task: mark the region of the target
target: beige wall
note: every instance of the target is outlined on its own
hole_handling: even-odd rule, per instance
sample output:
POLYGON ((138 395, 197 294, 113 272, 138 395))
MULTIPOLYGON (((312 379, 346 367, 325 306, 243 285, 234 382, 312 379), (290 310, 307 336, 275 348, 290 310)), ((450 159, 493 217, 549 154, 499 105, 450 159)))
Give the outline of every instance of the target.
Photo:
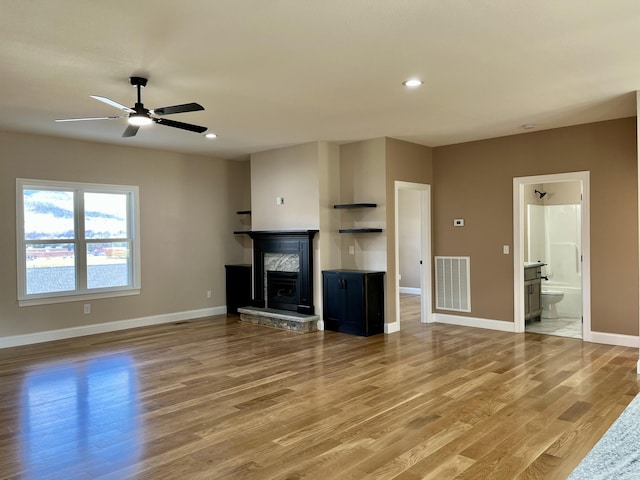
POLYGON ((383 233, 341 234, 341 268, 368 270, 385 271, 387 267, 387 253, 386 249, 387 229, 385 224, 387 201, 385 194, 385 140, 381 138, 372 140, 340 145, 340 204, 356 203, 377 203, 377 208, 339 209, 340 228, 383 228, 383 233), (349 253, 350 245, 354 250, 354 254, 349 253))
POLYGON ((257 153, 251 155, 251 190, 252 230, 290 230, 319 229, 320 218, 319 173, 319 142, 305 144, 257 153), (284 197, 284 205, 276 205, 276 197, 284 197))
POLYGON ((638 242, 636 118, 622 119, 434 148, 434 255, 469 255, 471 259, 471 316, 481 318, 513 322, 513 257, 502 253, 502 246, 513 244, 513 178, 517 177, 590 170, 591 214, 591 310, 593 331, 630 335, 638 335, 638 242), (452 218, 465 218, 465 228, 453 228, 452 218))
MULTIPOLYGON (((232 189, 228 189, 227 194, 229 201, 230 211, 236 214, 232 219, 232 231, 250 231, 252 228, 252 214, 237 214, 240 211, 251 211, 251 170, 249 161, 234 161, 229 163, 229 184, 237 186, 232 189)), ((239 261, 235 260, 226 262, 227 264, 234 263, 252 264, 252 243, 249 235, 239 234, 234 236, 234 242, 238 247, 242 249, 242 256, 239 261)))
POLYGON ((328 205, 337 195, 338 189, 333 183, 338 175, 337 147, 326 142, 314 142, 251 154, 251 190, 252 230, 323 230, 313 238, 314 274, 314 305, 316 314, 322 315, 322 301, 321 270, 335 263, 339 255, 333 230, 337 230, 335 219, 328 210, 328 205), (284 197, 284 205, 276 205, 276 197, 284 197))
POLYGON ((225 306, 224 262, 241 262, 243 254, 232 233, 234 209, 242 193, 242 175, 237 164, 226 160, 23 134, 0 133, 2 148, 0 163, 0 204, 1 214, 0 235, 3 253, 0 261, 0 336, 11 336, 172 313, 225 306), (23 307, 17 306, 16 267, 16 219, 15 182, 18 177, 36 179, 131 185, 139 185, 140 195, 142 274, 141 295, 91 301, 92 313, 84 316, 82 302, 23 307), (208 289, 214 293, 211 299, 205 298, 208 289))

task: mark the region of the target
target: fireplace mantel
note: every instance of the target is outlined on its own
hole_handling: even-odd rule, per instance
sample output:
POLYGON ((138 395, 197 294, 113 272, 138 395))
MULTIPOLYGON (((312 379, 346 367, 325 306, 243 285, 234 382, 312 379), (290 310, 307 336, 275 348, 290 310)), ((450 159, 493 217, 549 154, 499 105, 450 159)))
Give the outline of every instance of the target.
POLYGON ((245 232, 253 239, 254 290, 253 307, 265 307, 264 289, 265 285, 264 258, 265 253, 291 253, 299 255, 299 303, 297 307, 297 312, 309 315, 314 315, 313 290, 313 252, 312 239, 319 230, 278 230, 274 231, 249 231, 245 232))

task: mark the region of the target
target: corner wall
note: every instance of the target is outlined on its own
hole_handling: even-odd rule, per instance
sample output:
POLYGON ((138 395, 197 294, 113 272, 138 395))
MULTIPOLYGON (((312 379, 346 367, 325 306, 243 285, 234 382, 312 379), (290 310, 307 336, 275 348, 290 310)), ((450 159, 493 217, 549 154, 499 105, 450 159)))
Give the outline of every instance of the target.
POLYGON ((242 202, 244 175, 241 164, 228 160, 34 135, 0 132, 2 155, 0 163, 0 237, 3 251, 0 260, 0 337, 20 336, 67 329, 86 332, 89 325, 104 325, 106 330, 113 329, 112 322, 177 314, 181 312, 225 312, 225 263, 242 263, 244 251, 232 234, 236 215, 234 207, 242 202), (16 178, 24 178, 140 186, 142 284, 141 295, 91 300, 91 315, 83 315, 83 301, 23 307, 17 306, 16 265, 16 178), (212 290, 212 298, 206 298, 206 290, 212 290))

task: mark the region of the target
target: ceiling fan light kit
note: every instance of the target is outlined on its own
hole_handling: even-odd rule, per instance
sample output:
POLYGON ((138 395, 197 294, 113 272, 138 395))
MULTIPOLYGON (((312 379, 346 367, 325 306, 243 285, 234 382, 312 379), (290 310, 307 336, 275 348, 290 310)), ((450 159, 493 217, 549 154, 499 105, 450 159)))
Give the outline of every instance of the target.
POLYGON ((109 117, 94 117, 61 119, 57 119, 56 122, 61 122, 114 119, 118 119, 127 118, 128 125, 122 136, 125 137, 131 137, 136 135, 140 127, 154 123, 198 133, 204 133, 207 129, 207 127, 161 118, 157 117, 172 114, 204 110, 204 107, 195 102, 152 109, 145 108, 141 98, 141 88, 147 86, 148 78, 134 76, 129 79, 132 86, 137 87, 137 101, 133 109, 105 97, 95 95, 91 95, 92 98, 114 107, 123 111, 126 115, 109 117))

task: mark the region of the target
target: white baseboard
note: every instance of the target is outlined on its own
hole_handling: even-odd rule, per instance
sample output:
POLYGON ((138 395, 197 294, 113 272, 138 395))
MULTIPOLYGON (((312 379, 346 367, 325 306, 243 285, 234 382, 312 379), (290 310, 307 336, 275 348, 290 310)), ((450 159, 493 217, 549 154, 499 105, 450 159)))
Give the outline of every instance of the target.
POLYGON ((103 323, 70 328, 46 331, 28 334, 4 337, 0 338, 0 348, 5 348, 71 338, 101 333, 105 333, 133 328, 187 320, 217 315, 221 315, 226 313, 226 306, 217 307, 158 315, 103 323))
POLYGON ((385 323, 384 326, 384 333, 387 334, 395 333, 400 331, 400 322, 396 321, 397 322, 385 323))
POLYGON ((471 317, 462 316, 438 313, 433 313, 433 322, 464 326, 510 332, 515 332, 515 325, 513 322, 501 321, 471 317))
POLYGON ((636 348, 640 348, 640 337, 636 336, 598 332, 592 332, 583 340, 591 342, 610 345, 636 348))
POLYGON ((419 295, 421 294, 421 290, 420 288, 410 287, 399 287, 399 293, 401 293, 419 295))

